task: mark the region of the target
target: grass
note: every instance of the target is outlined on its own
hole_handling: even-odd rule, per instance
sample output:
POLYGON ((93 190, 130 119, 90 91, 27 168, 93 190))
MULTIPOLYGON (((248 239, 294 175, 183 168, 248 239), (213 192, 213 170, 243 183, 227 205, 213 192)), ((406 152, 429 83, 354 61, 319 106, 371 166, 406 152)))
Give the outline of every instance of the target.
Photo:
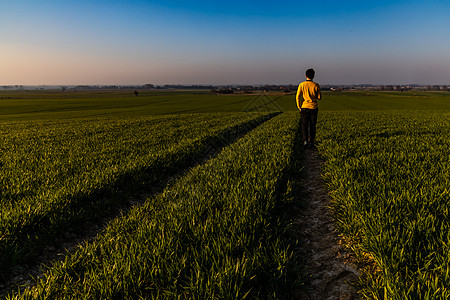
POLYGON ((321 111, 356 111, 391 110, 450 110, 450 93, 444 92, 373 92, 349 91, 347 92, 338 92, 325 94, 320 106, 321 111))
MULTIPOLYGON (((206 92, 193 92, 189 93, 180 91, 166 92, 141 92, 139 97, 135 97, 132 90, 126 91, 76 92, 46 91, 0 91, 0 122, 19 120, 49 120, 73 118, 128 117, 168 114, 223 112, 263 111, 296 111, 295 94, 274 93, 270 94, 210 95, 206 92)), ((375 110, 450 110, 450 93, 442 92, 361 92, 350 91, 346 92, 332 92, 324 91, 320 107, 320 111, 375 110)))
POLYGON ((344 234, 352 247, 362 257, 370 257, 375 264, 375 269, 369 269, 365 276, 363 294, 369 299, 446 299, 450 298, 449 254, 450 238, 448 234, 450 227, 450 217, 449 213, 450 197, 449 189, 450 183, 449 151, 450 147, 450 114, 446 112, 420 111, 362 112, 323 113, 320 130, 320 151, 327 161, 324 173, 332 196, 338 230, 344 234))
POLYGON ((267 122, 225 149, 216 158, 194 168, 186 175, 169 187, 159 196, 148 199, 144 206, 133 209, 128 215, 117 219, 92 243, 87 243, 46 272, 36 287, 27 290, 19 297, 25 299, 48 298, 123 298, 127 299, 152 298, 184 299, 227 298, 287 298, 297 280, 292 267, 293 250, 283 237, 287 224, 285 217, 289 203, 286 175, 292 163, 295 140, 298 129, 298 113, 281 115, 267 122))
MULTIPOLYGON (((52 238, 74 226, 79 226, 125 200, 125 194, 141 187, 161 184, 169 177, 198 163, 196 167, 164 190, 161 195, 147 199, 146 204, 115 220, 94 242, 84 244, 49 271, 36 287, 9 297, 44 298, 66 293, 68 298, 110 297, 129 298, 150 297, 173 298, 286 298, 300 275, 289 268, 295 258, 284 235, 287 208, 291 200, 288 175, 294 165, 298 117, 293 95, 275 94, 247 95, 210 95, 204 92, 143 92, 136 98, 131 91, 86 92, 0 91, 0 179, 1 183, 0 246, 2 275, 27 260, 35 259, 52 238), (268 113, 286 112, 266 123, 268 113), (217 158, 204 163, 206 155, 219 152, 217 158), (234 144, 235 136, 246 135, 234 144)), ((324 92, 320 104, 318 138, 319 151, 327 161, 324 172, 333 200, 337 226, 362 261, 370 258, 373 267, 365 272, 362 295, 369 299, 444 299, 449 297, 449 179, 450 93, 430 92, 324 92)))
POLYGON ((189 93, 183 92, 162 92, 140 93, 139 97, 134 96, 133 91, 113 92, 100 92, 96 93, 88 92, 32 92, 21 91, 14 93, 0 92, 0 121, 29 120, 48 120, 74 118, 113 117, 130 117, 154 115, 220 112, 267 111, 282 111, 279 107, 269 103, 281 96, 239 95, 210 95, 206 92, 189 93))
POLYGON ((0 124, 2 131, 0 161, 1 168, 0 179, 1 189, 0 242, 0 276, 6 278, 11 268, 35 259, 46 244, 87 222, 104 216, 117 207, 126 203, 127 199, 123 193, 130 193, 146 186, 158 186, 163 180, 204 159, 209 145, 225 143, 235 134, 246 132, 267 119, 266 115, 257 113, 227 113, 223 114, 191 114, 148 117, 126 119, 74 120, 54 122, 17 122, 0 124))

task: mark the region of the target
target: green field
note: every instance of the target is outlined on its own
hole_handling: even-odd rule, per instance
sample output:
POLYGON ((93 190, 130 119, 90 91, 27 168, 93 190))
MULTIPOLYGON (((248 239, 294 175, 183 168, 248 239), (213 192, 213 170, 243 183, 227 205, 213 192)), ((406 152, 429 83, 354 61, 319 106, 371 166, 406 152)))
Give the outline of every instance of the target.
MULTIPOLYGON (((227 95, 210 95, 206 91, 190 92, 177 91, 159 92, 141 92, 137 98, 132 91, 127 91, 75 92, 47 91, 0 91, 0 121, 61 119, 74 118, 121 117, 130 117, 167 114, 219 112, 268 111, 295 111, 296 107, 293 94, 286 95, 282 93, 227 95)), ((323 91, 324 100, 320 106, 320 111, 375 110, 450 110, 450 93, 439 92, 329 92, 323 91)))
MULTIPOLYGON (((302 243, 289 236, 290 208, 298 200, 291 185, 299 175, 303 150, 299 148, 299 118, 293 94, 210 95, 203 91, 189 92, 181 91, 143 92, 137 97, 130 91, 76 92, 48 91, 0 91, 0 202, 0 283, 9 281, 15 270, 32 264, 49 245, 54 246, 70 232, 83 229, 84 224, 107 217, 128 203, 129 195, 158 188, 139 205, 119 214, 91 241, 79 246, 47 270, 36 286, 19 293, 10 293, 8 298, 109 298, 288 298, 303 279, 301 258, 296 257, 293 248, 302 243)), ((361 261, 369 261, 370 267, 364 268, 360 293, 368 299, 445 299, 450 297, 450 217, 448 213, 450 177, 450 93, 428 92, 324 92, 320 105, 318 135, 318 152, 327 160, 322 173, 333 200, 332 206, 337 226, 361 261)))
POLYGON ((433 111, 377 112, 362 112, 324 113, 321 127, 320 152, 327 162, 323 172, 334 200, 333 207, 336 212, 337 227, 347 238, 355 252, 362 256, 369 255, 376 264, 376 271, 370 269, 364 291, 368 299, 448 299, 450 295, 450 237, 449 233, 450 223, 449 207, 450 203, 450 113, 433 111))

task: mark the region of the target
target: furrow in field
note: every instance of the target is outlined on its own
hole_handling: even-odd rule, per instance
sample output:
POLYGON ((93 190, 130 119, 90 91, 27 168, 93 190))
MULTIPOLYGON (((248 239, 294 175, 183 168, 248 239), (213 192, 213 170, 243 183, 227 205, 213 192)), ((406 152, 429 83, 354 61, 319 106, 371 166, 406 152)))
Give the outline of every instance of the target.
POLYGON ((353 285, 358 282, 359 274, 358 268, 350 251, 343 246, 341 238, 336 230, 333 215, 330 207, 331 199, 325 184, 321 177, 322 167, 324 162, 316 149, 308 149, 304 152, 302 161, 303 169, 302 174, 298 177, 299 195, 304 208, 300 210, 294 222, 294 228, 300 240, 299 255, 303 258, 305 275, 303 285, 297 290, 296 299, 339 299, 346 300, 357 299, 356 289, 353 285))

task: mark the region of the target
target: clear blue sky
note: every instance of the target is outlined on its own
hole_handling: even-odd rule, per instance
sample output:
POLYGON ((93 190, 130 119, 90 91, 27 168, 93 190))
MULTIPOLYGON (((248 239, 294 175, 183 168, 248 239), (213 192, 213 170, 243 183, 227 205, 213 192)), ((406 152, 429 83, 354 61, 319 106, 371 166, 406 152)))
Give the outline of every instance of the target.
POLYGON ((316 81, 323 84, 357 84, 362 83, 385 84, 450 84, 450 1, 252 1, 248 0, 220 2, 210 1, 157 1, 111 0, 107 1, 69 0, 0 0, 0 85, 81 84, 164 84, 169 83, 192 84, 266 84, 297 83, 303 80, 305 68, 312 67, 316 68, 316 81))

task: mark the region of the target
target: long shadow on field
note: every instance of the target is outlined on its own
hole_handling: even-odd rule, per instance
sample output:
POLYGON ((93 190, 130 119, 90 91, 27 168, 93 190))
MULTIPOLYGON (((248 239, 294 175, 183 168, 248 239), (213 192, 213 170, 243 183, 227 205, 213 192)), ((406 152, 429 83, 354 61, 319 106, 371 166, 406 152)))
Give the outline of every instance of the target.
POLYGON ((264 228, 265 232, 270 230, 269 239, 278 239, 280 249, 285 249, 285 259, 282 265, 273 265, 273 269, 265 268, 257 271, 255 278, 252 283, 248 288, 253 291, 249 296, 255 298, 268 299, 272 298, 274 290, 280 299, 297 299, 295 291, 296 287, 302 283, 304 274, 303 267, 303 259, 295 249, 298 247, 298 237, 291 227, 291 225, 304 201, 301 193, 299 191, 303 188, 299 179, 303 171, 303 162, 304 152, 302 144, 301 129, 301 120, 299 119, 288 167, 283 170, 281 175, 277 180, 276 192, 277 198, 277 204, 270 211, 270 224, 274 225, 270 228, 264 228))
POLYGON ((223 148, 233 143, 239 138, 280 113, 271 113, 251 121, 225 129, 217 136, 208 138, 202 142, 202 146, 196 147, 185 153, 177 153, 158 162, 151 166, 123 174, 113 183, 100 189, 86 193, 68 196, 66 200, 69 204, 59 210, 53 211, 36 222, 22 227, 12 235, 0 237, 0 296, 11 290, 17 285, 29 285, 33 281, 31 276, 35 277, 40 275, 42 271, 40 265, 50 265, 53 261, 63 258, 66 252, 71 250, 78 244, 84 241, 92 240, 110 220, 125 213, 134 205, 142 203, 148 196, 159 193, 175 178, 181 175, 191 168, 202 163, 218 154, 223 148))

